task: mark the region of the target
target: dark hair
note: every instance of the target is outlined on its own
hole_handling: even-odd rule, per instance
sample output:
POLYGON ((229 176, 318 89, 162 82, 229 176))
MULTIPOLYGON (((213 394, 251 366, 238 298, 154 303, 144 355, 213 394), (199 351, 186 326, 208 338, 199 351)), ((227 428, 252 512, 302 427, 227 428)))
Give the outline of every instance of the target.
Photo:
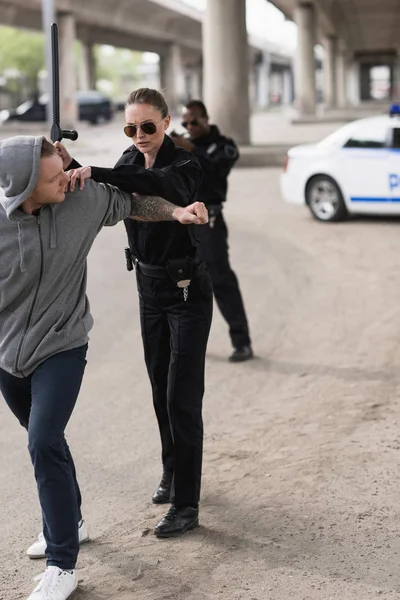
POLYGON ((41 158, 46 158, 54 155, 57 154, 56 148, 55 148, 51 142, 46 139, 43 139, 41 150, 41 158))
POLYGON ((185 106, 185 108, 189 110, 193 108, 198 108, 201 112, 201 116, 204 117, 208 117, 208 113, 205 104, 200 100, 190 100, 185 106))
POLYGON ((126 106, 137 104, 148 104, 152 106, 160 112, 163 119, 169 114, 169 110, 163 94, 157 90, 148 88, 139 88, 131 93, 128 98, 126 106))

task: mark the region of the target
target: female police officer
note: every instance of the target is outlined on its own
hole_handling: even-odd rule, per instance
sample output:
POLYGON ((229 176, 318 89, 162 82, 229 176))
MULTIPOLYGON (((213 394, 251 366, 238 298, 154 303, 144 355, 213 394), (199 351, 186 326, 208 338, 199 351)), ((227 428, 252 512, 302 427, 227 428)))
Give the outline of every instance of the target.
MULTIPOLYGON (((212 288, 204 265, 195 261, 196 250, 188 228, 172 222, 156 223, 133 222, 126 220, 126 227, 131 255, 136 266, 143 343, 146 364, 152 387, 154 405, 161 436, 163 473, 162 480, 152 499, 156 504, 172 502, 171 508, 155 529, 156 535, 163 538, 178 535, 198 526, 198 505, 200 492, 203 434, 202 405, 206 348, 212 316, 212 288)), ((128 99, 125 111, 126 124, 124 132, 135 143, 127 149, 113 169, 86 167, 76 169, 71 176, 71 187, 79 178, 81 187, 85 178, 92 177, 95 181, 113 184, 122 190, 148 196, 160 196, 181 206, 189 204, 195 200, 201 180, 201 171, 198 161, 188 152, 175 146, 165 132, 171 122, 163 95, 155 90, 144 88, 133 92, 128 99)), ((72 162, 70 167, 78 166, 72 162)))

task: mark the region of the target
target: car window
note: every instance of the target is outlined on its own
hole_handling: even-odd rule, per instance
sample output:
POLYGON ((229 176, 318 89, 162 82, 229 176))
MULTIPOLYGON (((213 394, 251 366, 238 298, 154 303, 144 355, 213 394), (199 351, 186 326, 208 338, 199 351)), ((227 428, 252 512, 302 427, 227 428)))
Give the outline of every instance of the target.
POLYGON ((344 145, 345 148, 380 148, 385 147, 387 136, 387 124, 382 122, 369 122, 368 124, 364 124, 360 127, 353 131, 350 137, 344 145))
POLYGON ((354 130, 354 123, 349 123, 330 134, 325 138, 319 142, 319 146, 323 148, 326 147, 342 144, 346 141, 354 130))

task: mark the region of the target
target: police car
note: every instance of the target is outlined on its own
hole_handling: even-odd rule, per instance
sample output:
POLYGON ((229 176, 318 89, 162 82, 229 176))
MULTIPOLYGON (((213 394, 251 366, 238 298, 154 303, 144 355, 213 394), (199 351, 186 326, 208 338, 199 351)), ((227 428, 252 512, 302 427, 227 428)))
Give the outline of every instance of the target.
POLYGON ((317 220, 328 222, 343 220, 348 213, 390 215, 400 215, 400 105, 391 105, 389 114, 357 120, 342 127, 318 143, 297 146, 289 150, 281 181, 281 191, 284 198, 289 203, 308 206, 312 214, 317 220))

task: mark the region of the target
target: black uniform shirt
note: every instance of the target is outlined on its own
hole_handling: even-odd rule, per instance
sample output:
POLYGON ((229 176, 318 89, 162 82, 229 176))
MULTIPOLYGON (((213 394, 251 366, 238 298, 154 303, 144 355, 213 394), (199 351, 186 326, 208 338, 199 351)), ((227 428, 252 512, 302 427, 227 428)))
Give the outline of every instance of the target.
MULTIPOLYGON (((196 201, 202 175, 200 165, 190 152, 177 148, 169 137, 165 136, 164 141, 158 153, 152 168, 148 169, 144 168, 144 155, 133 145, 125 151, 113 169, 92 167, 92 177, 94 181, 112 184, 124 191, 130 193, 136 192, 141 195, 160 196, 179 206, 186 206, 196 201)), ((134 255, 144 263, 156 265, 165 265, 169 259, 180 258, 187 256, 194 258, 196 250, 190 231, 191 227, 182 225, 176 221, 160 222, 144 222, 126 219, 125 224, 131 249, 134 255)))
POLYGON ((212 124, 208 135, 196 138, 190 138, 190 141, 196 146, 192 154, 199 160, 203 173, 203 179, 200 187, 198 199, 208 205, 213 205, 220 204, 226 200, 227 188, 227 178, 234 164, 239 156, 238 148, 232 139, 226 137, 221 134, 216 126, 212 124))

